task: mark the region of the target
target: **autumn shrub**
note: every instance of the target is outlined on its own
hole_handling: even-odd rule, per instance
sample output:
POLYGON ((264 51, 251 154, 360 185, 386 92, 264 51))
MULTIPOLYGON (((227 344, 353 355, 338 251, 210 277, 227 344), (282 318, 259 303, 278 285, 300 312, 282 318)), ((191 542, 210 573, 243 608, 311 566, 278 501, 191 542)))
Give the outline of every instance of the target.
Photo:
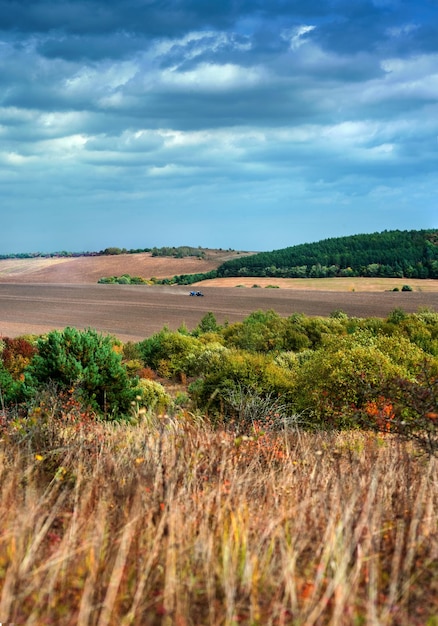
POLYGON ((220 419, 227 421, 239 419, 243 416, 236 407, 232 399, 241 396, 243 388, 247 396, 250 392, 260 399, 265 399, 269 396, 273 402, 280 398, 285 412, 289 411, 294 412, 291 404, 294 381, 293 373, 280 367, 267 355, 251 353, 239 350, 226 349, 218 353, 216 357, 210 361, 210 368, 204 371, 204 375, 188 388, 195 406, 206 413, 215 420, 220 419))
POLYGON ((390 406, 391 410, 386 412, 382 411, 382 402, 377 413, 377 419, 369 421, 362 411, 360 418, 363 425, 379 431, 395 434, 409 441, 414 441, 418 448, 432 455, 438 456, 438 374, 436 362, 425 360, 415 379, 397 378, 390 380, 383 389, 383 396, 386 400, 386 407, 390 406))
POLYGON ((196 337, 192 337, 187 334, 179 332, 174 332, 167 329, 164 329, 149 338, 144 340, 137 345, 145 366, 148 366, 155 370, 160 376, 167 378, 175 377, 182 373, 186 374, 190 374, 190 364, 194 355, 199 354, 202 349, 202 344, 196 337))
POLYGON ((143 365, 143 361, 140 359, 132 359, 127 361, 123 361, 123 364, 126 369, 127 372, 130 377, 140 376, 140 372, 144 369, 143 365))
POLYGON ((161 412, 166 410, 171 405, 172 401, 171 397, 166 391, 163 385, 162 385, 156 381, 148 379, 140 379, 137 386, 137 394, 136 401, 138 404, 139 408, 145 408, 150 411, 156 411, 161 412))
POLYGON ((396 378, 408 379, 413 377, 406 363, 397 363, 372 340, 359 342, 348 337, 343 340, 338 339, 313 352, 308 351, 296 370, 295 393, 297 410, 306 410, 312 415, 315 425, 322 427, 350 427, 358 425, 353 416, 358 408, 365 406, 367 402, 381 395, 383 389, 388 382, 396 378))
POLYGON ((116 345, 111 337, 103 335, 92 329, 82 331, 68 327, 61 331, 53 331, 38 341, 38 352, 25 372, 25 385, 28 398, 49 383, 55 384, 60 390, 75 388, 76 397, 106 418, 119 418, 129 414, 131 403, 136 394, 135 385, 136 381, 129 378, 126 369, 122 364, 122 356, 120 352, 120 346, 116 345))
POLYGON ((19 379, 37 351, 37 348, 28 340, 22 337, 13 338, 5 337, 3 340, 3 350, 1 355, 1 359, 6 369, 10 372, 14 379, 19 379))

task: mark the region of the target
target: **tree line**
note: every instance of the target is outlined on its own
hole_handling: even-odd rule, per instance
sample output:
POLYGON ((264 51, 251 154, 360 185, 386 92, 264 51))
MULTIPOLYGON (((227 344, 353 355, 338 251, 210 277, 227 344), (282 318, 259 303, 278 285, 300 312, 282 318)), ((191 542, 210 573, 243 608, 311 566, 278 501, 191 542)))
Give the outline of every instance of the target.
POLYGON ((343 276, 354 277, 438 278, 438 230, 402 231, 396 230, 377 233, 325 239, 314 243, 307 243, 268 252, 263 252, 243 258, 237 258, 224 262, 217 270, 217 277, 234 277, 239 276, 305 278, 317 278, 343 276))

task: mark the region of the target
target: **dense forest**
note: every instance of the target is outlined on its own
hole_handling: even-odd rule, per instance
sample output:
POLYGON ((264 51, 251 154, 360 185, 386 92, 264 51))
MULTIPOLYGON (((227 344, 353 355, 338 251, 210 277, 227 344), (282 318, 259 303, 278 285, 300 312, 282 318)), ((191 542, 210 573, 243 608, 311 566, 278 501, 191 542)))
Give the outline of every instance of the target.
POLYGON ((263 252, 247 257, 230 260, 222 264, 217 270, 217 277, 246 276, 304 278, 316 278, 342 276, 350 276, 416 278, 438 278, 438 230, 404 231, 397 230, 327 239, 318 242, 302 244, 270 252, 263 252))

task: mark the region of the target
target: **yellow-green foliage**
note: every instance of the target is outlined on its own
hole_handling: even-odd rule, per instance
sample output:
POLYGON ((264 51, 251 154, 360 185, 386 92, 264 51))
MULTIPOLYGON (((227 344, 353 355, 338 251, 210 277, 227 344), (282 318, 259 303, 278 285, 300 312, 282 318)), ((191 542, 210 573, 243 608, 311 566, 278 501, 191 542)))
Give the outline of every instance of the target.
POLYGON ((166 391, 163 385, 153 380, 145 379, 140 379, 137 386, 138 392, 137 400, 138 402, 139 408, 145 408, 149 410, 159 411, 164 411, 171 405, 172 401, 170 396, 166 391))
POLYGON ((292 393, 294 386, 294 374, 276 364, 272 357, 262 354, 253 354, 245 351, 229 349, 216 353, 216 357, 210 361, 210 366, 204 373, 204 377, 196 382, 191 388, 192 397, 198 408, 205 410, 216 416, 226 417, 227 409, 227 400, 231 394, 243 388, 247 390, 252 389, 255 394, 261 397, 271 396, 275 398, 282 398, 284 403, 288 403, 292 398, 292 393))
POLYGON ((297 408, 310 410, 317 419, 338 421, 341 426, 352 411, 363 406, 366 402, 382 394, 390 381, 398 378, 413 379, 426 355, 421 350, 406 339, 393 337, 373 337, 372 335, 359 333, 355 336, 350 336, 327 342, 324 347, 312 352, 308 352, 296 371, 296 394, 297 408))
POLYGON ((201 352, 203 345, 197 338, 178 332, 174 332, 164 329, 163 330, 138 344, 139 351, 145 365, 150 367, 156 371, 162 376, 168 378, 172 377, 180 373, 189 373, 189 367, 194 357, 201 352))

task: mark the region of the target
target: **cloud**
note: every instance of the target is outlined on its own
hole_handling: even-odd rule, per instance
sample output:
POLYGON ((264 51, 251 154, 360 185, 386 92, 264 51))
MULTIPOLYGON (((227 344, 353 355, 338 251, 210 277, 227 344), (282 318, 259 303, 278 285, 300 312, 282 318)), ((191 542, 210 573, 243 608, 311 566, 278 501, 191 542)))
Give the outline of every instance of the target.
MULTIPOLYGON (((8 216, 7 234, 0 235, 0 247, 21 248, 22 224, 38 220, 50 232, 51 215, 57 214, 53 247, 79 248, 84 229, 74 225, 62 227, 59 216, 79 215, 89 223, 101 224, 107 211, 115 232, 126 239, 115 244, 138 247, 142 236, 162 237, 155 211, 167 220, 169 243, 180 244, 178 238, 202 220, 198 232, 208 238, 201 244, 228 246, 229 229, 221 229, 221 220, 235 219, 242 229, 232 235, 243 247, 261 249, 267 228, 272 230, 271 246, 292 245, 291 236, 301 240, 332 234, 354 232, 368 223, 370 230, 395 227, 425 227, 436 225, 436 184, 438 120, 438 39, 436 31, 438 6, 426 0, 411 4, 395 0, 248 1, 154 0, 78 0, 74 2, 0 0, 0 190, 8 216), (135 220, 138 226, 130 232, 123 220, 135 220), (182 228, 181 212, 190 225, 182 228), (54 242, 61 232, 65 245, 54 242)), ((32 231, 37 247, 38 228, 32 231)))

